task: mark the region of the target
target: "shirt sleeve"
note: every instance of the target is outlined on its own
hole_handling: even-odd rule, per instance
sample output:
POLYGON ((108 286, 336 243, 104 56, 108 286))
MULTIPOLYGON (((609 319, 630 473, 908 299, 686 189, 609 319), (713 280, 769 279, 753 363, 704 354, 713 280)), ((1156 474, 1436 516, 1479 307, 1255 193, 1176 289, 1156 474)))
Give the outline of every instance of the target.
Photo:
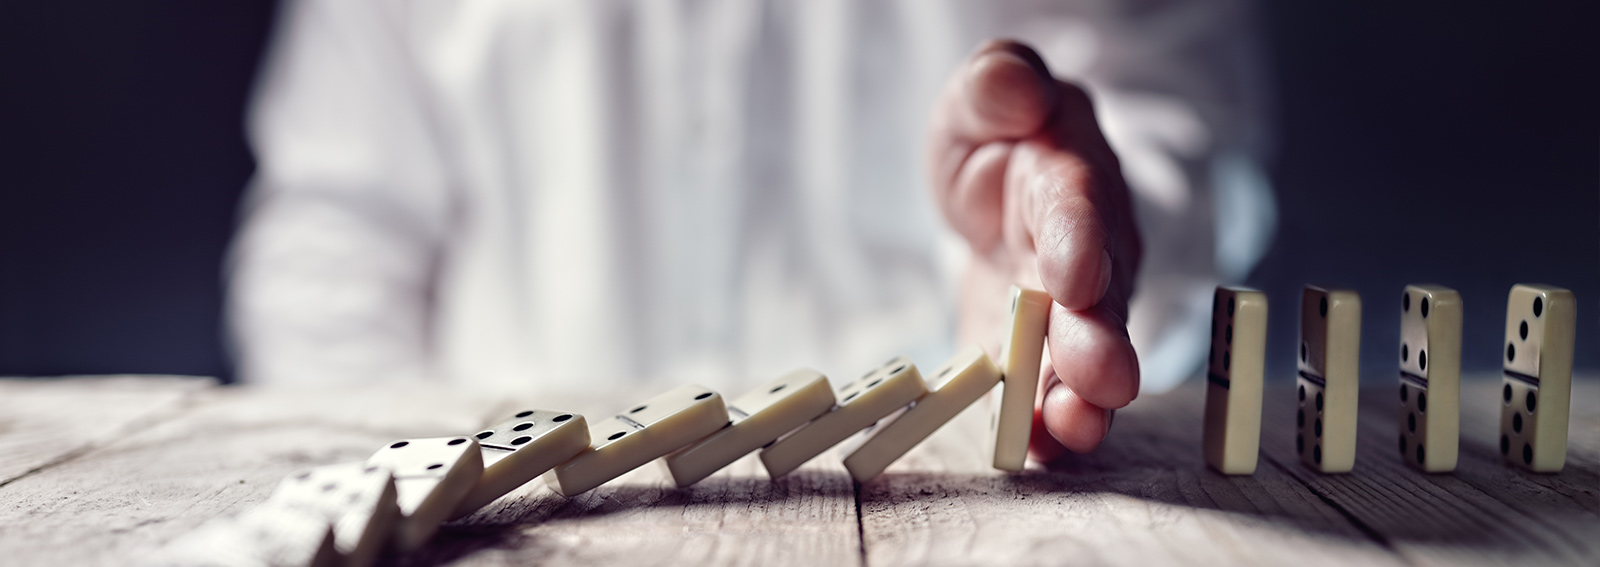
POLYGON ((401 3, 308 0, 288 3, 280 10, 277 36, 267 53, 246 126, 258 169, 246 194, 240 229, 229 256, 228 317, 238 374, 246 382, 332 383, 415 378, 426 372, 430 297, 453 204, 441 146, 407 40, 401 3))

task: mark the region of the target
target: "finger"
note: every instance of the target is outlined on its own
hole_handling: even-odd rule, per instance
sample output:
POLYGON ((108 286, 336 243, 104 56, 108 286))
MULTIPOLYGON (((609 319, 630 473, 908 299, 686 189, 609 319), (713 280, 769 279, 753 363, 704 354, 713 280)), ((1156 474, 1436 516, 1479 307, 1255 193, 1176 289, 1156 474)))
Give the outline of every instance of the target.
POLYGON ((1103 303, 1084 311, 1074 311, 1055 305, 1051 311, 1047 340, 1052 366, 1061 383, 1085 402, 1102 408, 1113 409, 1125 406, 1138 394, 1140 376, 1136 353, 1128 336, 1125 322, 1111 303, 1124 304, 1121 296, 1113 296, 1111 302, 1103 303))
POLYGON ((1056 380, 1049 385, 1040 413, 1044 426, 1050 437, 1066 449, 1079 453, 1087 453, 1095 449, 1105 437, 1109 430, 1112 415, 1110 411, 1089 403, 1060 381, 1056 380))
POLYGON ((1059 105, 1048 132, 1016 144, 1006 168, 1004 240, 1011 249, 1036 254, 1041 281, 1054 300, 1071 310, 1084 310, 1100 302, 1115 281, 1132 279, 1116 277, 1120 271, 1132 272, 1137 266, 1137 246, 1125 246, 1123 240, 1138 240, 1131 216, 1131 202, 1114 155, 1100 134, 1087 97, 1077 87, 1063 83, 1059 105))
POLYGON ((992 41, 981 46, 948 81, 935 106, 928 146, 929 173, 936 201, 956 230, 982 251, 996 244, 1000 222, 1001 183, 1010 144, 995 146, 994 142, 1006 142, 1034 133, 1046 123, 1053 104, 1053 80, 1038 55, 1022 44, 1006 41, 992 41))

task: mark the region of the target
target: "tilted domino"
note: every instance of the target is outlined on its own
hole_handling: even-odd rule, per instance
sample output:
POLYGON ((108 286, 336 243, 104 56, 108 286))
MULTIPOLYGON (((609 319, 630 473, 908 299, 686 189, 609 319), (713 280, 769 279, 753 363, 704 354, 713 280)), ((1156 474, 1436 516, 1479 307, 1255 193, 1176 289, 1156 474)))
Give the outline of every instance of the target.
POLYGON ((170 567, 333 567, 343 564, 335 545, 333 527, 321 515, 300 509, 267 505, 254 508, 236 516, 212 521, 174 541, 155 554, 146 564, 170 567))
POLYGON ((729 416, 721 396, 709 389, 699 385, 686 385, 654 397, 617 416, 596 423, 590 427, 591 446, 545 474, 543 478, 550 487, 563 496, 572 497, 594 488, 619 476, 715 432, 729 422, 729 416))
POLYGON ((1046 292, 1013 286, 1011 292, 1012 299, 1007 337, 1003 343, 999 361, 1003 366, 1001 393, 991 423, 994 442, 992 455, 994 468, 1009 471, 1021 471, 1025 465, 1033 423, 1035 402, 1052 300, 1046 292))
POLYGON ((1536 472, 1556 473, 1564 467, 1569 422, 1571 377, 1575 342, 1576 298, 1566 289, 1537 284, 1517 284, 1511 290, 1508 298, 1506 324, 1500 450, 1506 461, 1536 472))
POLYGON ((1204 456, 1209 465, 1223 474, 1253 475, 1258 462, 1263 395, 1268 303, 1266 295, 1259 291, 1244 288, 1219 286, 1214 293, 1211 345, 1208 361, 1203 440, 1204 456))
POLYGON ((1401 327, 1398 430, 1399 457, 1411 466, 1427 472, 1449 472, 1456 468, 1459 442, 1460 365, 1463 306, 1459 293, 1452 289, 1432 284, 1407 285, 1404 291, 1400 308, 1401 327))
POLYGON ((476 434, 484 464, 483 475, 457 507, 451 517, 460 517, 470 514, 575 456, 589 447, 591 440, 584 416, 569 412, 527 409, 518 412, 509 419, 476 434))
POLYGON ((835 399, 832 388, 822 373, 803 368, 791 372, 732 401, 727 407, 731 422, 716 432, 665 457, 662 462, 678 487, 685 487, 701 480, 747 454, 771 443, 784 434, 792 431, 834 407, 835 399))
POLYGON ((1351 471, 1355 461, 1357 411, 1359 382, 1359 349, 1361 325, 1361 304, 1359 294, 1349 290, 1329 290, 1307 285, 1302 295, 1301 330, 1298 354, 1298 399, 1296 448, 1303 464, 1324 473, 1341 473, 1351 471))
POLYGON ((915 365, 904 356, 897 356, 858 379, 844 385, 836 395, 838 403, 834 409, 819 416, 761 451, 760 457, 770 476, 774 478, 787 474, 811 459, 892 413, 916 401, 928 391, 915 365))
POLYGON ((368 459, 368 463, 387 466, 393 470, 401 517, 395 536, 395 543, 402 551, 420 549, 436 531, 439 525, 453 514, 459 504, 483 474, 483 458, 477 442, 467 437, 398 440, 382 448, 368 459))
POLYGON ((370 566, 387 543, 400 517, 396 487, 390 470, 383 466, 360 462, 323 466, 292 474, 280 483, 268 501, 269 505, 300 509, 322 516, 333 525, 335 548, 344 559, 343 564, 352 567, 370 566))
POLYGON ((907 452, 988 392, 1000 381, 1001 373, 979 346, 973 345, 962 350, 934 374, 935 388, 897 415, 883 420, 840 447, 845 467, 858 482, 864 482, 874 477, 907 452))

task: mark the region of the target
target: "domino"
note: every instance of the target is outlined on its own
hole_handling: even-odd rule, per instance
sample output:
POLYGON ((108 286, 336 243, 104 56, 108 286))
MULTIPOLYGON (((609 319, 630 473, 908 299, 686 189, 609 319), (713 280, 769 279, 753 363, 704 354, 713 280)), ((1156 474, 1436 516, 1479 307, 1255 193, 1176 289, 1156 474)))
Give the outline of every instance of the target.
POLYGON ((974 345, 962 350, 935 373, 936 387, 896 416, 881 421, 840 448, 845 466, 856 481, 864 482, 880 474, 884 469, 988 392, 1001 380, 1001 373, 981 348, 974 345))
POLYGON ((1457 465, 1459 439, 1460 363, 1463 317, 1463 304, 1459 293, 1450 288, 1429 284, 1406 286, 1401 303, 1399 398, 1400 402, 1398 420, 1400 458, 1411 466, 1430 473, 1451 472, 1457 465))
POLYGON ((702 386, 686 385, 656 396, 622 414, 597 423, 590 427, 591 446, 580 451, 578 455, 547 472, 543 477, 549 486, 562 496, 571 497, 583 493, 636 468, 716 432, 730 421, 722 396, 702 386))
POLYGON ((915 365, 904 356, 897 356, 844 386, 837 392, 838 404, 832 411, 825 413, 762 450, 760 457, 771 478, 777 478, 792 471, 811 459, 894 412, 916 401, 927 393, 928 389, 915 365))
POLYGON ((588 426, 584 417, 575 413, 543 410, 522 410, 507 420, 476 434, 484 464, 483 475, 455 509, 453 518, 466 516, 570 459, 589 447, 591 441, 588 426))
POLYGON ((344 564, 351 567, 371 566, 387 542, 400 516, 395 484, 389 468, 367 463, 347 463, 320 467, 292 474, 278 485, 268 502, 272 505, 303 510, 322 517, 332 524, 335 550, 344 558, 344 564))
POLYGON ((771 443, 784 434, 793 430, 831 409, 835 404, 834 392, 823 374, 802 367, 731 401, 728 407, 731 422, 716 433, 666 456, 662 462, 678 487, 686 487, 705 478, 743 456, 771 443))
POLYGON ((1360 295, 1350 290, 1329 290, 1307 285, 1302 294, 1301 326, 1298 362, 1298 399, 1296 450, 1304 464, 1323 473, 1345 473, 1353 468, 1355 457, 1359 377, 1359 352, 1361 317, 1360 295))
POLYGON ((1046 292, 1013 286, 1010 324, 1007 330, 1008 336, 1002 347, 999 359, 1003 365, 1002 390, 991 424, 994 441, 992 454, 994 468, 1007 471, 1021 471, 1025 465, 1034 416, 1034 404, 1038 388, 1039 375, 1052 300, 1046 292))
POLYGON ((1576 298, 1569 290, 1538 284, 1516 284, 1511 290, 1508 298, 1503 373, 1500 449, 1504 458, 1512 464, 1537 472, 1552 473, 1560 472, 1565 462, 1570 405, 1571 373, 1574 353, 1576 314, 1576 298))
POLYGON ((341 565, 341 558, 335 547, 334 529, 321 515, 306 510, 268 505, 255 508, 233 517, 210 522, 166 546, 150 564, 173 567, 332 567, 341 565))
POLYGON ((386 466, 392 469, 397 492, 397 500, 402 516, 395 534, 395 543, 403 552, 418 549, 437 531, 438 526, 450 516, 483 474, 483 459, 478 443, 467 437, 398 440, 381 449, 368 459, 369 464, 386 466))
POLYGON ((1264 379, 1268 301, 1265 293, 1247 288, 1218 286, 1214 294, 1211 345, 1207 368, 1207 384, 1203 438, 1204 455, 1208 465, 1225 475, 1252 475, 1258 463, 1264 379))

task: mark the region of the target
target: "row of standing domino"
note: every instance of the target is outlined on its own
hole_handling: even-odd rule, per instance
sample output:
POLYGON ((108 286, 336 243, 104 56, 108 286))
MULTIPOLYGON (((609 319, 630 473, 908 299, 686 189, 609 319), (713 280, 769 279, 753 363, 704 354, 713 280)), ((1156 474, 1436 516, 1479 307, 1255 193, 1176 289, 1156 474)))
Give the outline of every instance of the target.
MULTIPOLYGON (((1538 284, 1517 284, 1510 291, 1506 310, 1499 448, 1506 462, 1537 472, 1559 472, 1565 463, 1576 318, 1576 298, 1569 290, 1538 284)), ((1398 306, 1400 311, 1398 448, 1400 459, 1423 472, 1442 473, 1454 471, 1458 459, 1463 306, 1459 292, 1436 284, 1407 285, 1398 306)), ((1355 463, 1361 302, 1357 292, 1307 286, 1302 294, 1297 386, 1296 450, 1304 464, 1322 473, 1348 473, 1355 463)), ((1220 286, 1215 293, 1205 415, 1204 451, 1208 464, 1226 474, 1251 474, 1256 466, 1260 435, 1267 312, 1267 296, 1256 290, 1220 286)))
MULTIPOLYGON (((386 547, 409 551, 424 545, 444 521, 464 517, 540 476, 558 495, 573 497, 658 459, 675 485, 690 486, 753 451, 774 479, 837 446, 848 473, 859 482, 871 479, 997 385, 990 451, 995 468, 1015 472, 1024 467, 1051 301, 1043 291, 1013 288, 1009 326, 997 365, 978 346, 964 349, 925 380, 914 363, 898 356, 835 391, 821 373, 801 368, 726 403, 718 393, 697 385, 680 386, 591 425, 578 413, 529 409, 475 435, 394 441, 365 461, 312 468, 287 477, 263 504, 237 516, 211 523, 168 546, 155 562, 165 565, 370 565, 386 547)), ((1511 447, 1527 447, 1523 465, 1539 470, 1559 469, 1563 460, 1575 305, 1571 292, 1549 287, 1520 285, 1513 288, 1508 312, 1507 417, 1501 449, 1516 463, 1511 447), (1527 393, 1526 413, 1508 402, 1527 393), (1534 396, 1543 396, 1536 418, 1534 396)), ((1308 287, 1302 301, 1298 450, 1307 464, 1325 472, 1345 472, 1353 465, 1360 311, 1355 292, 1308 287)), ((1429 471, 1451 470, 1455 461, 1461 317, 1459 294, 1439 286, 1408 286, 1402 306, 1402 454, 1416 446, 1415 464, 1429 471)), ((1205 416, 1204 452, 1210 465, 1229 475, 1253 473, 1259 445, 1266 324, 1266 296, 1251 289, 1224 287, 1216 290, 1205 416)))

